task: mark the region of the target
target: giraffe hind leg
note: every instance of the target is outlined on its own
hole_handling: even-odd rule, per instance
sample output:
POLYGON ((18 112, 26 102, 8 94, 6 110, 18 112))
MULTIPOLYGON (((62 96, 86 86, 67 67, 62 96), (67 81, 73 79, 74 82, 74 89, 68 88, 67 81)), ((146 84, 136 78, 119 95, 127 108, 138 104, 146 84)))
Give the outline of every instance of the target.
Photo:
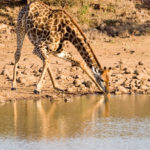
POLYGON ((17 48, 15 54, 15 62, 13 70, 13 77, 12 86, 11 90, 16 90, 16 76, 17 66, 20 59, 21 53, 21 51, 25 35, 25 28, 22 24, 20 20, 20 23, 18 20, 17 28, 17 32, 16 30, 17 34, 17 48))

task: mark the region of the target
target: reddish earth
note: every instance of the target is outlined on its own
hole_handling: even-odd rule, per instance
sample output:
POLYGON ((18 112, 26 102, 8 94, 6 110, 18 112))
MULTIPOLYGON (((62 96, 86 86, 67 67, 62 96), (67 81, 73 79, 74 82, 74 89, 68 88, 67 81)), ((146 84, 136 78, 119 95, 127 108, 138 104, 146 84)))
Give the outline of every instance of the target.
MULTIPOLYGON (((75 94, 95 93, 98 89, 95 86, 85 74, 77 67, 72 67, 70 63, 64 61, 51 56, 51 67, 57 83, 60 88, 68 90, 64 93, 60 92, 53 89, 51 82, 47 73, 45 80, 46 81, 43 87, 42 93, 38 95, 33 94, 33 91, 37 82, 39 78, 42 65, 41 60, 36 56, 32 54, 33 47, 27 37, 25 39, 22 51, 22 55, 21 59, 19 63, 17 79, 17 91, 11 91, 11 85, 13 69, 14 59, 14 55, 16 48, 16 37, 15 33, 11 29, 4 25, 1 29, 0 40, 0 63, 1 61, 0 70, 0 101, 12 100, 21 99, 32 99, 47 98, 52 99, 67 98, 75 94)), ((110 84, 111 92, 115 94, 150 94, 150 36, 131 36, 127 38, 112 38, 102 34, 95 30, 83 30, 87 37, 98 59, 102 66, 112 67, 113 68, 110 74, 110 84)), ((81 59, 75 48, 69 43, 67 50, 77 57, 81 59)))

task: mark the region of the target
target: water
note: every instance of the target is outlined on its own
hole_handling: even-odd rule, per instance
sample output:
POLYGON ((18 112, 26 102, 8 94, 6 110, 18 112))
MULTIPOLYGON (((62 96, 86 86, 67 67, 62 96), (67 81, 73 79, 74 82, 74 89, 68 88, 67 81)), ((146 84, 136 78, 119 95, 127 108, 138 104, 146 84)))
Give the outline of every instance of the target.
POLYGON ((119 150, 150 150, 150 96, 111 96, 109 100, 104 98, 103 96, 86 96, 76 98, 71 102, 51 102, 47 100, 32 101, 19 101, 7 103, 0 106, 0 150, 45 150, 49 149, 56 150, 119 150))

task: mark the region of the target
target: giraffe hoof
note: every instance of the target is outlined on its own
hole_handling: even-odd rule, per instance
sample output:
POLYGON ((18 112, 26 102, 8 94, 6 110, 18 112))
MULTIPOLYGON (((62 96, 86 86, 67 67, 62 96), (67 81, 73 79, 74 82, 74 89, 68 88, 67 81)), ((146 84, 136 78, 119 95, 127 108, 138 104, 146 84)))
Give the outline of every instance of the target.
POLYGON ((16 90, 16 88, 11 88, 12 91, 16 90))
POLYGON ((41 93, 37 90, 32 91, 35 93, 33 94, 39 94, 41 93))

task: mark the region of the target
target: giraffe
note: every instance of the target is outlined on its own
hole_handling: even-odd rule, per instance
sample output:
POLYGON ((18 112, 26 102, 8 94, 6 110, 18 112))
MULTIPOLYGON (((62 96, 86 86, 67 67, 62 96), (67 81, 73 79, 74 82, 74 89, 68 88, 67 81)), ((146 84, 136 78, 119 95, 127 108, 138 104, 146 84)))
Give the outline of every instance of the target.
POLYGON ((35 94, 40 94, 43 84, 42 82, 46 72, 47 72, 51 80, 54 89, 60 89, 56 85, 55 81, 52 74, 50 66, 50 54, 70 62, 75 65, 80 67, 89 77, 95 84, 99 90, 105 93, 109 93, 109 80, 108 73, 111 68, 107 69, 108 68, 102 68, 93 51, 83 32, 81 30, 77 24, 65 10, 61 9, 52 9, 47 5, 39 0, 29 3, 23 7, 19 13, 18 18, 16 30, 17 38, 17 48, 15 54, 15 62, 13 72, 12 90, 16 90, 16 71, 19 60, 21 55, 21 51, 25 35, 27 34, 29 39, 34 46, 33 54, 37 55, 43 62, 43 70, 40 77, 38 82, 34 91, 35 94), (80 61, 76 59, 71 55, 64 50, 64 41, 68 41, 72 43, 82 57, 84 61, 80 61), (92 76, 89 72, 88 69, 90 69, 92 73, 92 76))

